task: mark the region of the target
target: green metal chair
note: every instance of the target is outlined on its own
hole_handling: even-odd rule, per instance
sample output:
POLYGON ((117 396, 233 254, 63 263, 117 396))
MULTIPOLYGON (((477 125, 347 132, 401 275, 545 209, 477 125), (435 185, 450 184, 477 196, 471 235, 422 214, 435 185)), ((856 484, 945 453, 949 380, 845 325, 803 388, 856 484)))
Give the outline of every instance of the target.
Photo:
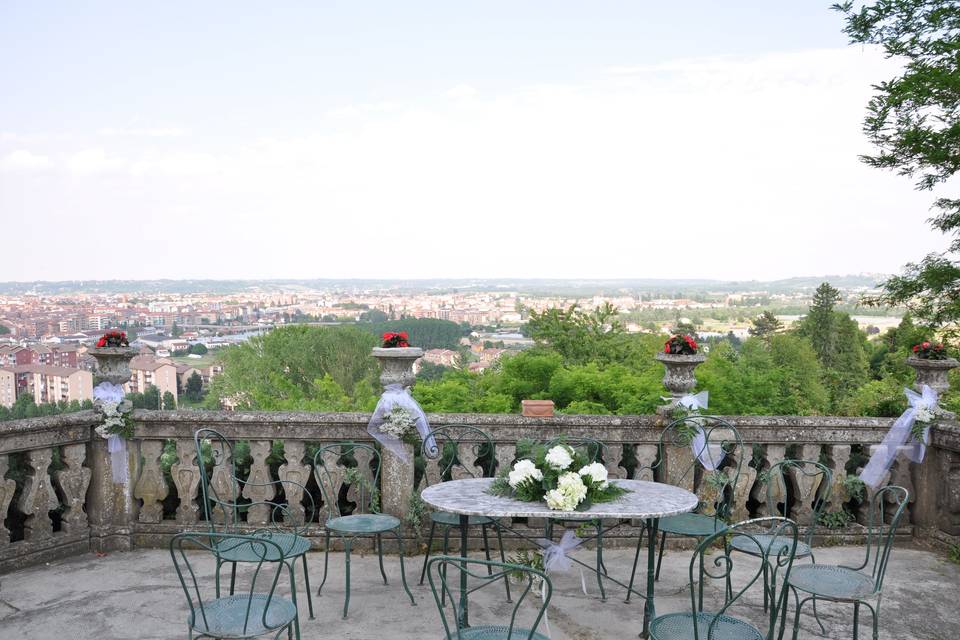
MULTIPOLYGON (((702 501, 695 512, 660 518, 658 528, 660 540, 654 579, 659 580, 667 535, 695 538, 701 540, 724 530, 730 515, 733 496, 741 471, 744 448, 740 434, 730 423, 716 416, 704 415, 690 415, 673 421, 664 428, 658 440, 657 457, 651 465, 639 468, 635 474, 638 478, 646 472, 656 481, 676 485, 685 485, 708 490, 714 496, 706 503, 702 501), (714 470, 706 470, 697 457, 701 455, 720 457, 722 449, 722 460, 714 460, 717 466, 714 470), (697 428, 702 430, 704 437, 702 446, 694 453, 692 445, 697 428)), ((631 589, 643 539, 639 536, 631 578, 631 589)), ((628 590, 627 601, 631 597, 628 590)))
MULTIPOLYGON (((768 514, 779 513, 789 517, 795 506, 788 498, 796 493, 791 488, 802 482, 810 487, 810 494, 813 498, 810 508, 811 512, 803 539, 798 542, 795 557, 799 559, 810 557, 814 563, 815 559, 812 543, 815 531, 821 515, 830 498, 832 487, 832 472, 828 467, 817 461, 797 459, 786 459, 774 464, 764 476, 767 487, 767 500, 766 505, 768 514)), ((770 540, 770 536, 760 534, 750 539, 733 536, 729 541, 730 549, 756 556, 756 550, 753 540, 770 540)), ((769 591, 772 587, 764 575, 764 585, 769 591)), ((764 596, 764 608, 766 609, 768 601, 766 590, 764 596)))
POLYGON ((854 639, 858 638, 860 605, 867 606, 872 616, 873 639, 877 640, 880 602, 885 574, 896 531, 905 512, 909 497, 908 491, 903 487, 889 485, 876 492, 870 502, 866 550, 861 564, 854 566, 813 564, 796 567, 787 580, 787 585, 794 594, 796 602, 793 636, 793 640, 797 640, 801 611, 804 604, 812 600, 815 618, 824 634, 825 630, 816 613, 816 600, 822 600, 839 603, 852 603, 854 607, 853 623, 854 627, 854 639), (800 591, 808 595, 801 600, 800 591))
MULTIPOLYGON (((426 438, 421 446, 421 455, 425 461, 430 457, 427 453, 429 446, 434 443, 441 454, 436 464, 426 463, 422 484, 426 486, 449 480, 479 477, 493 477, 496 463, 492 441, 488 433, 472 425, 447 425, 433 429, 431 433, 432 439, 426 438), (480 467, 482 475, 476 472, 476 467, 480 467), (474 464, 479 461, 486 461, 485 464, 474 464)), ((443 533, 442 554, 448 554, 451 529, 460 527, 459 515, 441 511, 431 511, 430 516, 431 524, 419 584, 423 584, 437 526, 441 527, 443 533)), ((468 516, 468 526, 480 526, 486 560, 491 560, 488 532, 488 527, 493 527, 497 539, 501 561, 506 562, 501 531, 492 518, 484 516, 468 516)), ((504 579, 508 603, 511 599, 509 580, 504 579)))
POLYGON ((798 532, 796 524, 786 518, 772 517, 741 522, 705 537, 697 546, 689 565, 691 612, 671 613, 655 617, 650 623, 650 637, 654 640, 771 640, 782 635, 785 626, 788 589, 783 588, 779 600, 771 604, 764 630, 730 613, 731 609, 760 578, 762 573, 785 582, 790 577, 797 542, 798 532), (731 533, 752 541, 760 563, 743 564, 734 575, 734 555, 723 551, 725 538, 731 533), (705 610, 702 603, 704 587, 710 580, 722 581, 724 598, 722 606, 712 611, 705 610), (767 543, 757 539, 751 531, 759 527, 767 530, 772 537, 772 542, 767 543), (731 580, 736 580, 737 589, 731 586, 731 580))
MULTIPOLYGON (((289 570, 294 581, 298 558, 302 561, 310 620, 314 617, 306 554, 311 548, 310 540, 304 535, 306 524, 315 519, 316 509, 312 498, 304 485, 290 480, 276 480, 254 477, 240 478, 237 473, 233 444, 216 430, 205 428, 195 432, 197 459, 202 466, 206 454, 212 458, 212 469, 209 479, 204 469, 201 473, 201 505, 211 533, 224 534, 249 534, 254 537, 270 540, 284 552, 276 557, 269 555, 265 561, 284 563, 289 570)), ((229 547, 216 554, 216 581, 219 596, 221 566, 228 563, 231 567, 230 594, 234 593, 237 563, 259 563, 263 560, 256 549, 240 544, 229 543, 229 547)), ((295 637, 300 638, 299 616, 294 622, 295 637)), ((292 593, 293 603, 297 604, 296 589, 292 593)), ((270 546, 266 549, 270 554, 274 548, 270 546)))
MULTIPOLYGON (((174 535, 169 546, 174 566, 190 610, 187 621, 189 638, 202 637, 240 639, 272 634, 276 640, 286 630, 288 638, 298 617, 296 604, 275 594, 282 569, 294 565, 287 562, 283 547, 268 538, 209 532, 191 532, 174 535), (214 597, 209 587, 203 588, 198 577, 198 561, 211 555, 216 558, 218 567, 229 560, 222 557, 235 551, 256 558, 254 570, 249 573, 250 579, 249 590, 221 598, 218 579, 214 597)), ((295 592, 294 573, 289 571, 291 592, 295 592)))
POLYGON ((376 543, 380 571, 384 584, 388 584, 383 562, 383 535, 389 534, 396 538, 399 552, 402 585, 414 607, 416 603, 406 581, 402 539, 399 531, 402 521, 391 515, 379 513, 379 479, 382 466, 379 452, 372 445, 349 442, 324 444, 316 450, 313 461, 315 480, 320 489, 323 501, 323 509, 326 514, 325 532, 324 573, 318 592, 319 596, 327 578, 331 535, 335 533, 343 540, 345 560, 345 596, 342 617, 347 618, 350 599, 351 561, 351 550, 354 538, 373 536, 376 543), (348 504, 352 503, 352 511, 346 516, 341 509, 341 498, 348 504))
POLYGON ((445 634, 444 640, 549 640, 548 636, 537 632, 537 628, 544 619, 552 594, 552 583, 545 573, 527 566, 451 556, 434 556, 428 562, 428 580, 439 611, 445 634), (508 622, 496 624, 464 625, 466 597, 460 590, 462 583, 457 579, 453 588, 448 580, 449 570, 460 579, 465 572, 470 594, 496 581, 513 579, 519 586, 520 593, 514 599, 508 622), (525 601, 532 591, 535 598, 541 598, 540 604, 530 608, 535 615, 531 624, 522 626, 518 618, 525 601))
MULTIPOLYGON (((565 526, 570 523, 578 527, 589 523, 593 525, 596 531, 596 578, 602 601, 606 599, 602 578, 607 572, 603 559, 603 522, 598 519, 586 523, 582 520, 570 521, 558 518, 551 518, 546 520, 545 529, 545 538, 552 542, 553 538, 553 528, 555 524, 559 523, 565 526)), ((606 445, 598 439, 586 437, 569 438, 562 437, 550 440, 545 444, 548 449, 558 444, 565 444, 583 453, 590 463, 597 462, 605 462, 608 455, 612 455, 606 445)))

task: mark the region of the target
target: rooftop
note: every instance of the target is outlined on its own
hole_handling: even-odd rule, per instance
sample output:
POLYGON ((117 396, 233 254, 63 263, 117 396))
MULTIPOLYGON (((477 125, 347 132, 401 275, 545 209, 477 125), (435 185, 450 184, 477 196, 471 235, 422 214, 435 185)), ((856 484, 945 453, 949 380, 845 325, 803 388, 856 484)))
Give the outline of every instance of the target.
MULTIPOLYGON (((83 637, 116 640, 147 638, 159 640, 186 637, 187 606, 167 550, 138 550, 97 556, 91 553, 4 575, 0 589, 0 640, 42 640, 77 637, 77 629, 84 629, 83 637)), ((391 585, 382 585, 375 554, 353 555, 350 615, 346 621, 340 617, 344 590, 342 554, 331 554, 330 575, 321 596, 314 599, 316 620, 308 620, 303 605, 302 637, 368 640, 389 631, 390 640, 418 640, 442 636, 439 614, 427 584, 416 586, 422 555, 407 559, 406 570, 418 606, 412 608, 402 595, 397 557, 389 556, 386 569, 391 585)), ((879 638, 886 640, 943 640, 960 635, 960 623, 956 616, 956 587, 960 582, 960 567, 938 554, 915 548, 894 548, 885 586, 879 638)), ((626 604, 621 593, 609 590, 607 602, 601 602, 590 576, 586 580, 588 595, 583 594, 578 572, 554 575, 555 589, 548 616, 552 640, 601 640, 638 637, 644 603, 639 597, 626 604)), ((656 602, 658 614, 689 610, 690 598, 686 580, 690 551, 673 551, 666 554, 656 602)), ((807 609, 802 617, 800 638, 852 638, 852 607, 822 603, 817 608, 828 633, 823 637, 807 609)), ((471 619, 477 624, 495 620, 509 610, 497 585, 490 585, 471 597, 471 619)), ((627 549, 604 550, 609 572, 621 578, 629 571, 633 553, 627 549)), ((761 589, 755 586, 735 613, 762 625, 761 589)), ((862 554, 862 548, 830 547, 817 550, 817 563, 849 562, 852 554, 862 554)), ((308 558, 313 586, 320 584, 324 556, 314 551, 308 558)), ((202 564, 201 583, 212 578, 212 563, 202 564)), ((719 590, 709 588, 706 601, 720 601, 719 590)), ((862 637, 869 637, 869 615, 863 615, 867 626, 861 628, 862 637)), ((579 556, 589 556, 591 551, 578 551, 579 556)), ((787 634, 792 624, 792 604, 787 634)), ((280 595, 290 594, 281 587, 280 595)))

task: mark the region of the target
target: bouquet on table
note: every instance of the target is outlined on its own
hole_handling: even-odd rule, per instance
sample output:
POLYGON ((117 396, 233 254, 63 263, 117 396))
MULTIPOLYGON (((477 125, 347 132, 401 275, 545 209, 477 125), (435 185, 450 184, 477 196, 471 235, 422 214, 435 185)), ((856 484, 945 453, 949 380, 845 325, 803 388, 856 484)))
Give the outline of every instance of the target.
POLYGON ((510 470, 502 473, 494 481, 489 490, 492 495, 511 497, 526 502, 545 502, 550 509, 561 511, 587 510, 594 503, 610 502, 625 494, 627 490, 609 482, 607 469, 600 462, 592 462, 582 453, 567 444, 559 443, 549 448, 545 445, 535 445, 530 456, 516 462, 510 470))

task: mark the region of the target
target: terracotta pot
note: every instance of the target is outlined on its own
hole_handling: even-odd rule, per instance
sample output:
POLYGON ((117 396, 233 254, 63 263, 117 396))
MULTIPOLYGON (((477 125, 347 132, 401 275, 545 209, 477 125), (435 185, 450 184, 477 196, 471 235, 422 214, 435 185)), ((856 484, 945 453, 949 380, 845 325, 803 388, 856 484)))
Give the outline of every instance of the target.
POLYGON ((522 415, 528 417, 552 417, 554 414, 554 402, 551 400, 521 400, 522 411, 522 415))

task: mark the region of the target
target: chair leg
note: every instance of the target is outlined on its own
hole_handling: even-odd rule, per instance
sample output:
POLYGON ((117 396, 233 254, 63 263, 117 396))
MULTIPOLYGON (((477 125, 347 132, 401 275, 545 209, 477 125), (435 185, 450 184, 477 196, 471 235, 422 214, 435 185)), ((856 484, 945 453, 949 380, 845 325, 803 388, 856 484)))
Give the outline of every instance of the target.
POLYGON ((768 568, 767 563, 763 560, 762 564, 763 586, 763 611, 768 612, 769 587, 768 568))
POLYGON ((809 600, 809 598, 802 600, 799 599, 799 595, 794 588, 794 594, 796 601, 796 610, 794 618, 794 625, 792 637, 792 640, 797 640, 798 636, 801 612, 803 604, 809 600))
POLYGON ((659 580, 661 565, 663 557, 665 546, 666 536, 666 532, 661 532, 661 538, 659 548, 659 552, 655 574, 655 580, 658 581, 659 580))
MULTIPOLYGON (((444 532, 442 547, 442 555, 448 556, 450 532, 451 527, 446 526, 444 532)), ((442 580, 446 581, 446 566, 444 563, 440 568, 442 575, 442 580)), ((441 606, 445 606, 445 601, 446 589, 441 590, 441 606)))
POLYGON ((606 600, 605 590, 603 584, 603 575, 601 572, 603 565, 603 561, 602 556, 603 552, 602 537, 602 530, 598 524, 598 530, 596 554, 597 558, 596 574, 596 578, 602 602, 606 600))
POLYGON ((330 541, 331 535, 329 531, 327 531, 325 537, 324 562, 324 569, 323 576, 320 586, 319 584, 317 595, 319 596, 326 581, 328 573, 329 551, 330 541))
POLYGON ((436 523, 432 521, 429 533, 428 538, 423 565, 419 581, 419 585, 423 585, 426 574, 427 566, 432 550, 432 545, 435 531, 436 523))
POLYGON ((350 580, 351 576, 350 572, 351 558, 351 548, 352 540, 348 538, 344 538, 345 568, 345 597, 342 618, 347 619, 350 597, 350 580))
POLYGON ((866 603, 864 603, 870 611, 872 616, 872 636, 873 640, 878 640, 878 628, 879 608, 880 604, 879 599, 875 608, 866 603))
POLYGON ((853 640, 858 640, 859 636, 859 613, 860 603, 856 602, 854 605, 854 612, 853 623, 854 629, 853 640))
POLYGON ((384 569, 383 558, 383 547, 382 536, 378 533, 376 536, 377 549, 378 553, 379 566, 383 581, 386 586, 388 583, 387 577, 384 569))
POLYGON ((309 580, 309 573, 307 565, 307 553, 305 552, 302 556, 302 560, 304 573, 305 589, 308 601, 309 619, 315 619, 312 601, 312 593, 309 580))
POLYGON ((627 591, 625 602, 629 604, 633 590, 633 586, 641 547, 644 536, 643 535, 643 529, 641 528, 638 538, 635 554, 635 556, 632 567, 630 579, 628 586, 628 593, 627 591))
POLYGON ((216 563, 216 574, 215 587, 215 595, 218 600, 221 597, 220 580, 220 575, 221 569, 223 562, 218 559, 216 563))
POLYGON ((301 639, 299 620, 299 609, 296 592, 296 580, 295 575, 296 559, 292 559, 294 561, 282 563, 287 566, 290 579, 291 597, 296 613, 293 621, 294 625, 294 634, 297 640, 301 639))
POLYGON ((233 595, 235 590, 236 572, 237 563, 232 561, 231 566, 231 571, 230 584, 229 595, 233 595))
MULTIPOLYGON (((500 527, 495 525, 495 529, 498 541, 498 545, 501 562, 506 563, 506 559, 500 527)), ((506 593, 506 598, 508 603, 512 601, 510 590, 510 583, 508 575, 504 574, 504 582, 506 593)))
POLYGON ((403 541, 399 531, 395 529, 393 532, 397 539, 399 554, 401 574, 401 580, 403 587, 411 601, 411 606, 416 606, 415 600, 407 584, 405 574, 403 541))

